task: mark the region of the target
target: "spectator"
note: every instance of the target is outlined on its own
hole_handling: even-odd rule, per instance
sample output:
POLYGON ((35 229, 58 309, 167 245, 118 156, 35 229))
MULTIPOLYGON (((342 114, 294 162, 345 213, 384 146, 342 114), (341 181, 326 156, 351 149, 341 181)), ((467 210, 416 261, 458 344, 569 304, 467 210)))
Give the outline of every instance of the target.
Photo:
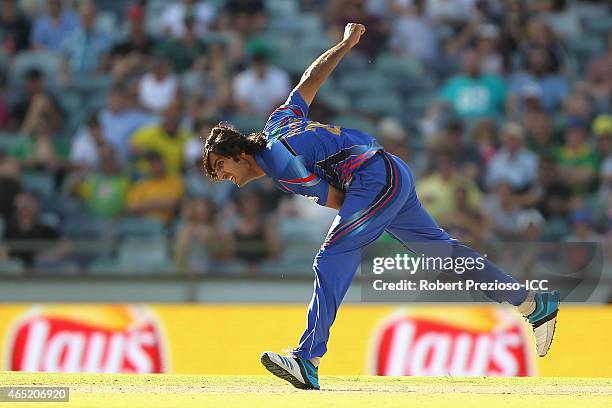
POLYGON ((8 119, 7 127, 11 129, 19 129, 25 133, 29 133, 33 131, 43 116, 47 119, 50 127, 55 130, 59 130, 62 126, 64 112, 55 95, 47 89, 43 72, 36 68, 30 68, 25 75, 25 87, 24 92, 20 92, 19 99, 10 107, 8 119))
POLYGON ((64 140, 58 137, 51 128, 49 121, 46 117, 42 117, 36 127, 35 131, 30 135, 25 136, 18 141, 10 150, 10 154, 21 162, 22 166, 27 168, 41 170, 54 173, 66 169, 67 161, 69 154, 69 146, 64 140))
POLYGON ((15 199, 15 217, 7 224, 4 236, 5 240, 9 241, 10 254, 12 256, 20 259, 28 266, 32 265, 36 257, 41 256, 48 250, 54 246, 54 241, 58 239, 60 235, 57 229, 42 222, 39 216, 39 203, 35 196, 30 193, 24 193, 19 194, 15 199), (11 246, 10 241, 14 241, 11 246))
POLYGON ((563 116, 580 119, 586 123, 590 123, 593 118, 594 112, 593 107, 593 103, 590 96, 584 91, 580 90, 577 90, 568 95, 563 104, 563 116))
POLYGON ((542 106, 546 111, 551 112, 557 109, 569 93, 569 86, 565 78, 556 73, 552 70, 550 61, 551 57, 548 51, 543 48, 535 48, 528 53, 528 60, 526 69, 515 74, 510 81, 509 94, 509 109, 512 114, 522 110, 519 97, 528 92, 536 93, 541 101, 542 106))
POLYGON ((131 137, 136 130, 145 125, 157 122, 157 120, 155 116, 140 109, 121 84, 116 84, 109 92, 107 96, 107 106, 99 113, 99 120, 104 138, 113 148, 118 156, 119 162, 124 162, 127 160, 131 137))
POLYGON ((478 27, 475 48, 481 58, 480 68, 483 73, 492 75, 503 76, 509 63, 501 49, 499 28, 492 24, 483 24, 478 27))
POLYGON ((30 21, 18 8, 17 0, 3 0, 0 6, 0 41, 2 44, 1 49, 8 55, 12 55, 29 47, 30 41, 30 21))
POLYGON ((593 218, 591 210, 587 208, 577 208, 570 213, 570 217, 572 228, 571 234, 566 237, 565 241, 570 242, 599 242, 602 238, 592 227, 593 218))
POLYGON ((497 151, 496 139, 497 129, 495 121, 490 119, 482 119, 475 122, 473 133, 473 140, 475 145, 475 149, 480 157, 480 164, 484 169, 488 168, 497 151))
POLYGON ((449 121, 446 125, 446 129, 443 142, 444 149, 451 158, 457 170, 470 179, 476 181, 480 178, 480 157, 478 152, 470 145, 466 141, 464 125, 461 120, 455 119, 449 121))
POLYGON ((184 179, 188 196, 203 197, 207 198, 217 206, 221 206, 228 202, 231 193, 235 191, 235 187, 227 183, 218 183, 213 181, 206 177, 202 177, 202 147, 201 138, 209 134, 212 128, 219 123, 218 117, 210 117, 199 120, 195 126, 196 132, 186 144, 183 152, 186 171, 184 179))
POLYGON ((521 39, 520 49, 523 61, 528 62, 530 58, 530 54, 535 50, 544 50, 548 58, 548 68, 552 74, 563 71, 564 66, 566 62, 567 57, 563 46, 550 26, 538 18, 533 18, 527 23, 525 31, 527 36, 521 39))
POLYGON ((524 118, 523 123, 527 135, 528 145, 529 149, 533 151, 541 157, 544 156, 552 156, 558 141, 555 140, 554 127, 551 117, 546 112, 542 111, 538 111, 524 118))
POLYGON ((140 79, 138 92, 140 104, 146 109, 155 113, 160 113, 174 101, 180 98, 180 93, 179 80, 172 72, 170 62, 162 56, 158 55, 151 59, 151 69, 140 79))
POLYGON ((544 156, 539 161, 537 182, 528 192, 521 197, 521 202, 526 206, 536 208, 546 220, 553 221, 558 221, 562 220, 566 217, 569 206, 569 201, 571 197, 571 191, 561 182, 555 162, 550 157, 544 156))
POLYGON ((443 24, 448 24, 452 26, 461 26, 466 24, 471 19, 482 19, 483 15, 479 13, 477 7, 475 7, 477 2, 450 1, 446 0, 428 0, 427 9, 427 13, 430 18, 443 24))
POLYGON ((145 8, 141 5, 133 5, 128 8, 126 12, 129 23, 129 31, 128 35, 112 47, 110 53, 113 79, 117 82, 124 81, 139 77, 144 73, 143 70, 146 62, 145 58, 152 53, 155 45, 155 40, 147 34, 145 23, 145 8))
POLYGON ((163 157, 166 169, 170 174, 177 174, 183 169, 184 159, 184 150, 186 144, 192 136, 190 132, 180 128, 181 112, 181 106, 176 102, 170 105, 163 111, 161 124, 156 125, 146 126, 138 130, 132 137, 132 144, 133 152, 137 154, 141 154, 145 152, 155 151, 163 157))
POLYGON ((269 115, 277 106, 281 104, 288 95, 290 91, 290 83, 288 74, 279 68, 270 65, 266 53, 262 51, 258 51, 253 56, 250 67, 236 76, 233 83, 233 96, 239 111, 244 114, 263 115, 269 115))
POLYGON ((183 74, 183 82, 186 92, 188 100, 188 110, 189 114, 192 118, 217 116, 225 112, 230 110, 232 95, 231 70, 230 63, 226 54, 225 48, 218 44, 212 44, 208 50, 207 58, 201 60, 202 64, 198 63, 194 65, 193 69, 183 74))
POLYGON ((481 207, 483 212, 486 225, 488 230, 492 232, 494 236, 505 241, 512 241, 520 238, 523 231, 518 222, 521 215, 521 208, 519 202, 519 198, 513 194, 513 185, 502 179, 492 186, 492 193, 487 195, 482 202, 481 207))
POLYGON ((501 132, 502 136, 503 147, 496 153, 487 169, 486 178, 486 186, 493 187, 503 181, 507 182, 515 192, 527 189, 535 180, 538 163, 538 157, 524 146, 525 136, 523 128, 517 123, 510 122, 505 125, 501 132))
POLYGON ((238 195, 237 210, 238 219, 235 226, 232 231, 232 237, 235 248, 235 256, 241 260, 247 262, 249 268, 248 272, 252 274, 256 272, 257 268, 257 264, 263 260, 273 258, 277 256, 279 252, 280 244, 277 233, 276 225, 270 217, 266 217, 262 211, 261 202, 258 195, 254 189, 238 195))
POLYGON ((596 183, 598 166, 599 166, 598 158, 595 152, 588 144, 588 129, 586 123, 580 119, 571 117, 565 130, 564 140, 564 144, 557 149, 555 157, 561 181, 576 194, 584 194, 593 191, 596 183))
POLYGON ((111 53, 113 55, 127 55, 136 52, 142 55, 148 55, 152 52, 155 45, 155 39, 147 34, 146 27, 146 10, 144 6, 139 4, 135 4, 128 7, 126 11, 126 15, 129 26, 129 32, 126 38, 123 39, 113 46, 111 53))
POLYGON ((168 60, 172 62, 175 72, 181 73, 191 68, 198 59, 204 57, 207 47, 205 42, 198 38, 195 29, 195 20, 191 15, 185 18, 185 29, 182 35, 176 39, 171 39, 162 43, 159 48, 159 53, 165 56, 168 60))
MULTIPOLYGON (((407 136, 406 131, 398 119, 391 117, 385 117, 380 120, 377 126, 376 136, 383 146, 386 151, 399 157, 408 162, 410 155, 410 150, 407 141, 407 136)), ((412 167, 414 167, 414 161, 412 167)))
POLYGON ((612 115, 600 115, 595 120, 593 124, 593 131, 597 137, 597 147, 598 153, 601 163, 600 171, 601 175, 601 179, 599 195, 600 199, 604 202, 608 201, 609 202, 612 197, 612 115))
POLYGON ((542 21, 549 25, 552 31, 563 38, 569 38, 578 36, 582 33, 580 12, 575 3, 565 0, 548 0, 550 1, 531 3, 533 9, 539 4, 542 8, 538 10, 540 13, 542 21))
POLYGON ((62 44, 69 33, 73 30, 77 28, 79 24, 78 17, 72 10, 63 7, 62 0, 49 0, 48 5, 48 14, 42 14, 34 20, 31 35, 31 39, 34 49, 45 49, 58 54, 62 48, 62 44))
POLYGON ((74 76, 92 75, 100 72, 107 71, 110 67, 109 55, 111 43, 109 36, 95 27, 96 17, 96 10, 94 2, 83 2, 80 7, 80 25, 69 33, 63 41, 61 47, 62 57, 62 71, 66 83, 70 82, 71 78, 74 76))
POLYGON ((453 200, 453 207, 451 211, 442 214, 439 219, 440 225, 455 238, 464 241, 471 242, 479 240, 484 232, 483 218, 478 207, 469 201, 468 190, 463 186, 459 185, 454 189, 453 200))
POLYGON ((610 98, 612 98, 612 30, 608 31, 607 44, 607 52, 604 54, 597 57, 590 62, 587 69, 586 77, 588 89, 598 102, 605 107, 610 107, 610 98))
POLYGON ((129 179, 119 166, 111 147, 104 146, 99 149, 100 161, 100 170, 92 172, 86 174, 83 181, 77 187, 76 192, 86 203, 90 213, 98 217, 107 218, 116 217, 122 213, 130 183, 129 179))
POLYGON ((518 248, 513 248, 515 253, 511 254, 513 262, 517 263, 520 271, 524 274, 525 278, 530 279, 536 278, 535 271, 539 262, 543 258, 542 249, 538 243, 542 240, 544 232, 545 221, 541 214, 535 209, 527 209, 522 211, 517 220, 519 233, 526 242, 524 245, 519 245, 518 248))
POLYGON ((506 91, 505 84, 503 79, 495 75, 482 74, 480 70, 480 62, 478 53, 474 50, 469 50, 464 54, 461 74, 454 76, 447 80, 440 92, 440 98, 443 102, 451 105, 456 115, 466 119, 474 119, 485 116, 496 116, 502 114, 506 96, 506 91))
POLYGON ((70 152, 70 161, 72 165, 79 169, 86 170, 91 170, 97 167, 100 163, 100 149, 109 145, 104 138, 100 124, 97 115, 92 115, 87 121, 85 125, 79 129, 72 142, 70 152))
POLYGON ((22 191, 21 182, 21 170, 19 162, 15 159, 7 155, 3 152, 0 152, 0 214, 5 224, 12 218, 14 210, 14 203, 16 196, 22 191))
POLYGON ((211 269, 211 260, 216 256, 220 249, 219 244, 220 240, 226 238, 221 236, 215 224, 215 210, 211 201, 203 198, 194 198, 185 202, 183 206, 180 223, 176 233, 174 248, 174 261, 178 272, 190 274, 201 273, 211 269))
POLYGON ((227 0, 224 5, 223 14, 221 25, 226 28, 231 27, 231 31, 238 33, 242 38, 248 38, 253 36, 264 29, 267 21, 266 10, 263 0, 227 0))
POLYGON ((367 32, 362 37, 358 45, 354 48, 353 52, 360 52, 370 58, 375 58, 380 49, 380 45, 386 43, 386 28, 382 20, 375 15, 368 13, 366 6, 366 0, 333 0, 328 3, 327 15, 330 29, 329 35, 335 43, 341 39, 345 25, 351 22, 364 24, 367 28, 367 32))
POLYGON ((166 223, 170 222, 174 215, 178 205, 184 194, 184 184, 182 179, 178 174, 167 174, 163 157, 158 152, 150 152, 145 155, 149 168, 149 174, 144 178, 132 185, 129 190, 126 201, 126 208, 129 213, 159 220, 166 223))
MULTIPOLYGON (((510 114, 515 116, 522 121, 529 121, 531 117, 543 111, 548 114, 544 109, 542 97, 542 90, 536 83, 529 83, 523 86, 518 95, 518 112, 510 111, 510 114)), ((511 105, 514 101, 511 96, 509 99, 509 105, 511 105)))
POLYGON ((180 38, 190 29, 187 24, 187 19, 192 21, 193 25, 194 36, 201 37, 205 35, 216 16, 216 11, 214 7, 206 2, 194 0, 180 0, 170 4, 162 11, 161 18, 163 29, 165 34, 176 38, 180 38))
POLYGON ((518 225, 524 236, 526 240, 532 242, 536 242, 541 241, 543 233, 543 229, 545 225, 545 220, 537 209, 529 209, 521 212, 518 218, 518 225))
POLYGON ((480 198, 480 193, 476 185, 471 181, 453 168, 452 159, 449 155, 439 155, 435 163, 436 167, 432 174, 426 176, 417 182, 416 189, 422 203, 436 220, 440 219, 445 214, 453 210, 454 206, 454 195, 457 188, 461 187, 466 189, 470 206, 476 205, 480 198))
POLYGON ((526 3, 522 0, 506 0, 503 4, 503 11, 500 17, 501 21, 500 26, 502 34, 502 40, 508 50, 515 53, 525 38, 526 27, 529 14, 526 3))
POLYGON ((438 36, 435 24, 426 14, 426 0, 415 0, 410 7, 399 7, 400 14, 393 21, 389 43, 392 50, 397 53, 414 57, 425 63, 433 63, 438 55, 438 36))
POLYGON ((497 26, 491 23, 478 22, 479 18, 465 26, 461 32, 449 39, 446 47, 447 53, 453 56, 460 52, 464 52, 468 47, 473 47, 480 57, 480 69, 482 73, 503 76, 508 63, 505 56, 501 50, 500 32, 497 26))

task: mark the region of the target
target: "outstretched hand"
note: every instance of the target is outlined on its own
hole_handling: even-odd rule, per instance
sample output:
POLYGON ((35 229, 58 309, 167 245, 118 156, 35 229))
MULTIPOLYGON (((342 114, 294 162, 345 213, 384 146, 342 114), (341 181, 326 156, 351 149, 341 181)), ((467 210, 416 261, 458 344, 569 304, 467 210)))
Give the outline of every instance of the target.
POLYGON ((352 49, 355 45, 359 42, 360 38, 365 32, 366 30, 364 25, 357 23, 348 23, 345 27, 344 33, 343 40, 347 42, 352 49))
POLYGON ((348 23, 345 28, 343 40, 322 54, 307 68, 295 89, 303 98, 307 105, 311 104, 316 94, 321 86, 347 52, 353 48, 359 41, 361 36, 365 31, 365 25, 354 23, 348 23))

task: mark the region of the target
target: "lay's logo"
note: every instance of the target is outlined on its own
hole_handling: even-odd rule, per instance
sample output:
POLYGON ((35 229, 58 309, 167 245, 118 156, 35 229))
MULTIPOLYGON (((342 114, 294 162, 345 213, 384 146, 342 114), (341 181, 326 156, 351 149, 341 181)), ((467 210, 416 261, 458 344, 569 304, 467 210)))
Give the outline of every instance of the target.
POLYGON ((89 306, 76 310, 69 307, 43 307, 35 307, 17 322, 12 331, 12 339, 8 343, 8 370, 20 371, 68 372, 126 373, 161 373, 167 370, 166 353, 161 332, 152 314, 145 307, 135 306, 89 306))
POLYGON ((534 376, 533 361, 534 357, 530 336, 519 316, 512 311, 502 311, 492 308, 439 309, 416 309, 413 313, 400 315, 387 320, 375 334, 376 338, 372 363, 372 372, 376 375, 400 376, 534 376))

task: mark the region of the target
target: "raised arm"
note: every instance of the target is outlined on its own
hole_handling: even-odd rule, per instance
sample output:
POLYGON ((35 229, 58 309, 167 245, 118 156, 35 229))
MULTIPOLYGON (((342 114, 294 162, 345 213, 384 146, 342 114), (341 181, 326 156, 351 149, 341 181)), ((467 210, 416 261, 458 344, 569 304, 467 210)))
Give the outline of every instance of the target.
POLYGON ((350 23, 345 26, 343 40, 320 56, 307 68, 295 90, 298 91, 308 105, 310 105, 319 89, 324 82, 347 52, 359 42, 361 36, 365 31, 365 25, 354 23, 350 23))

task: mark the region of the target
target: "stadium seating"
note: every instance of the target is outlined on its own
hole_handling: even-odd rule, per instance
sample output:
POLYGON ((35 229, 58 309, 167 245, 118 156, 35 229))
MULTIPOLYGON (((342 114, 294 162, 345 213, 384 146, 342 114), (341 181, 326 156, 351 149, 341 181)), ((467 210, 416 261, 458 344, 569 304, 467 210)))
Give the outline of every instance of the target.
POLYGON ((135 238, 142 239, 157 240, 164 237, 165 231, 164 225, 161 221, 135 217, 125 217, 120 222, 119 230, 121 238, 135 238))
POLYGON ((9 152, 20 143, 20 138, 24 137, 23 135, 17 132, 6 132, 2 131, 0 134, 0 152, 9 152))
POLYGON ((117 266, 121 273, 133 274, 137 275, 142 274, 162 274, 173 273, 174 267, 168 256, 168 247, 165 239, 150 240, 134 239, 124 240, 119 244, 117 258, 117 266))
POLYGON ((357 98, 354 107, 357 111, 369 114, 384 116, 394 116, 398 117, 402 115, 403 110, 402 106, 402 102, 399 96, 394 92, 390 92, 382 89, 381 91, 373 93, 369 95, 363 95, 357 98))
POLYGON ((87 275, 111 275, 119 273, 119 266, 116 260, 112 258, 105 257, 101 257, 95 259, 88 264, 87 269, 87 275))
POLYGON ((24 171, 22 174, 22 184, 25 190, 35 193, 39 198, 44 199, 51 197, 55 192, 55 181, 53 175, 51 174, 40 171, 24 171))
POLYGON ((16 276, 21 275, 25 272, 25 268, 24 264, 20 259, 14 258, 8 258, 10 259, 0 261, 0 276, 16 276))
POLYGON ((244 133, 250 133, 260 131, 266 123, 267 118, 258 116, 246 115, 236 115, 232 118, 231 122, 238 130, 244 133))
POLYGON ((367 72, 356 72, 346 75, 338 81, 339 89, 340 89, 345 91, 352 95, 366 95, 381 91, 387 88, 389 85, 384 76, 379 73, 365 71, 367 72))
POLYGON ((419 78, 423 73, 423 68, 420 62, 414 58, 387 53, 384 53, 377 57, 375 69, 387 78, 393 79, 398 78, 400 79, 405 78, 419 78))
POLYGON ((45 51, 23 51, 16 56, 11 67, 10 78, 13 86, 22 84, 26 72, 33 67, 43 71, 47 80, 46 82, 52 87, 56 86, 59 82, 60 56, 54 53, 45 51))
POLYGON ((54 260, 50 261, 48 260, 36 261, 33 267, 37 274, 38 275, 45 275, 47 274, 55 276, 60 276, 65 275, 72 276, 81 274, 81 268, 79 264, 76 259, 65 260, 63 259, 61 260, 54 260))
MULTIPOLYGON (((475 41, 457 52, 447 53, 445 46, 433 62, 422 62, 416 57, 396 54, 389 46, 389 36, 385 35, 373 51, 365 43, 346 55, 319 91, 311 112, 314 120, 376 134, 377 124, 382 117, 396 116, 410 135, 409 141, 413 156, 430 163, 432 158, 424 143, 429 127, 423 130, 422 120, 444 82, 461 71, 461 56, 475 41)), ((180 73, 183 98, 182 124, 189 125, 196 119, 223 118, 245 133, 261 130, 267 118, 236 113, 235 105, 222 92, 226 89, 231 91, 235 75, 251 65, 250 54, 262 48, 270 53, 270 61, 288 73, 294 82, 315 58, 331 45, 330 25, 341 21, 345 10, 333 11, 329 1, 265 0, 267 20, 260 32, 238 32, 238 24, 215 21, 200 39, 209 44, 222 44, 226 50, 239 50, 243 55, 225 55, 225 76, 213 76, 199 66, 180 73), (199 112, 191 97, 198 93, 206 94, 205 113, 199 112)), ((59 171, 57 175, 23 166, 21 182, 24 190, 31 191, 39 198, 42 220, 61 229, 62 238, 72 242, 70 259, 37 264, 36 267, 51 273, 79 273, 83 269, 92 274, 119 273, 136 274, 177 272, 172 262, 172 239, 177 225, 183 222, 182 216, 175 216, 168 227, 163 223, 131 215, 114 219, 95 218, 84 201, 72 197, 72 184, 65 181, 63 190, 55 183, 71 179, 72 169, 59 171)), ((106 107, 106 99, 121 59, 113 56, 113 69, 99 75, 75 75, 66 87, 59 80, 61 55, 43 51, 24 50, 9 56, 0 50, 0 72, 3 82, 0 104, 9 106, 21 95, 24 75, 30 68, 39 67, 47 76, 47 85, 67 113, 58 137, 69 143, 88 117, 106 107)), ((556 35, 552 48, 561 52, 564 65, 561 75, 567 75, 573 91, 583 81, 586 68, 592 59, 605 51, 607 33, 612 27, 608 2, 571 1, 567 2, 572 13, 576 13, 582 22, 579 36, 556 35)), ((298 218, 284 220, 278 227, 284 250, 278 259, 266 259, 259 264, 258 274, 276 277, 297 274, 311 274, 312 260, 325 234, 319 223, 298 218)), ((133 21, 125 3, 109 0, 100 0, 96 25, 112 41, 125 40, 133 21)), ((210 198, 218 208, 227 208, 237 189, 231 184, 211 184, 203 179, 200 168, 191 167, 184 175, 187 200, 198 195, 210 198)), ((177 3, 172 0, 150 0, 143 3, 148 33, 154 40, 153 54, 169 39, 163 34, 162 17, 167 7, 177 3)), ((377 10, 367 33, 372 36, 374 20, 379 20, 383 33, 393 33, 397 22, 396 8, 389 8, 390 1, 366 1, 366 14, 377 10)), ((527 42, 528 32, 524 38, 500 39, 505 45, 498 50, 512 61, 506 79, 524 67, 524 51, 534 45, 527 42)), ((241 275, 251 270, 251 266, 238 259, 219 260, 206 253, 203 264, 211 257, 210 265, 202 268, 202 272, 241 275)), ((543 234, 546 239, 562 240, 572 233, 568 217, 553 218, 546 221, 543 234)), ((604 234, 607 205, 587 194, 582 198, 599 224, 597 233, 604 234)), ((0 152, 12 151, 26 136, 16 131, 0 130, 0 152)), ((441 45, 462 31, 461 22, 450 24, 437 21, 435 31, 441 45)), ((22 261, 10 259, 0 262, 0 274, 20 274, 26 269, 22 261)), ((135 84, 149 67, 144 63, 116 85, 135 84)), ((562 134, 568 115, 562 109, 551 114, 556 132, 562 134)), ((558 21, 559 13, 534 13, 525 20, 558 21)), ((136 160, 129 158, 122 169, 134 179, 138 178, 136 160)), ((217 16, 221 16, 228 0, 202 0, 216 8, 217 16)), ((609 109, 609 102, 602 99, 594 109, 594 114, 609 109)), ((497 15, 492 23, 504 32, 501 25, 506 15, 497 15)), ((437 132, 446 125, 443 119, 430 127, 437 132)), ((496 2, 493 12, 505 9, 505 3, 496 2)), ((466 121, 466 136, 471 136, 470 122, 466 121)), ((27 17, 35 18, 36 11, 28 10, 27 17)), ((0 221, 0 237, 6 224, 0 221)), ((595 146, 595 136, 589 140, 595 146)), ((500 122, 509 118, 499 117, 500 122)))
POLYGON ((334 125, 355 129, 358 129, 373 135, 377 133, 372 123, 368 121, 360 116, 356 115, 347 114, 334 117, 335 118, 330 119, 330 123, 334 125))
POLYGON ((584 23, 586 30, 594 34, 603 35, 607 34, 609 30, 612 30, 612 16, 607 15, 603 14, 605 15, 601 15, 586 19, 584 19, 584 23))

